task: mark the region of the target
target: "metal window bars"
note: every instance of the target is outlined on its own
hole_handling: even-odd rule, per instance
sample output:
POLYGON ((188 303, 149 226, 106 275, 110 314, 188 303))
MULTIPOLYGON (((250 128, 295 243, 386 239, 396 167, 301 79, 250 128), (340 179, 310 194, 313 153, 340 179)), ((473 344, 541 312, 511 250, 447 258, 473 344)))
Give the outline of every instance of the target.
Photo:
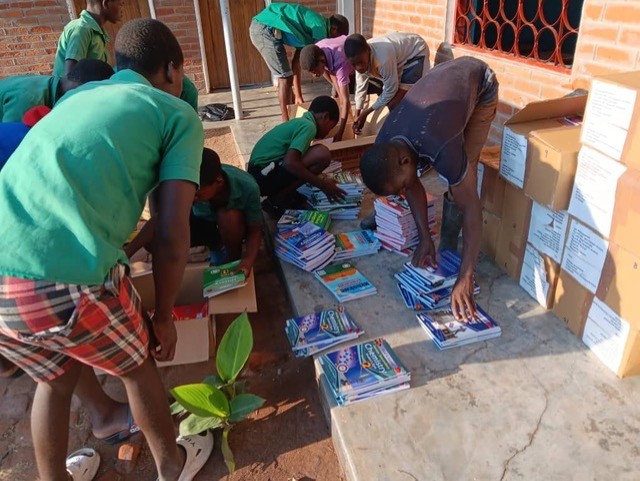
POLYGON ((469 46, 539 63, 565 70, 572 67, 577 40, 582 9, 583 0, 457 0, 455 19, 454 43, 469 46))

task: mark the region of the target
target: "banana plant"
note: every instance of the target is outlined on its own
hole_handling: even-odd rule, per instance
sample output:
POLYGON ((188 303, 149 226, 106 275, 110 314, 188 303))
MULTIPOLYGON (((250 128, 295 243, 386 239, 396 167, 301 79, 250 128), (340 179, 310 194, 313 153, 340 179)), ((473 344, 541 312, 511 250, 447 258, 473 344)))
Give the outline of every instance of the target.
POLYGON ((231 474, 235 469, 235 461, 228 442, 228 435, 235 424, 241 421, 264 404, 265 400, 258 396, 245 392, 245 382, 237 379, 248 359, 253 346, 253 337, 250 323, 246 311, 233 321, 221 339, 216 356, 216 365, 217 375, 208 376, 200 383, 177 386, 170 391, 176 401, 171 406, 171 413, 182 418, 179 429, 181 435, 194 435, 210 429, 222 429, 222 442, 221 449, 227 468, 231 474))

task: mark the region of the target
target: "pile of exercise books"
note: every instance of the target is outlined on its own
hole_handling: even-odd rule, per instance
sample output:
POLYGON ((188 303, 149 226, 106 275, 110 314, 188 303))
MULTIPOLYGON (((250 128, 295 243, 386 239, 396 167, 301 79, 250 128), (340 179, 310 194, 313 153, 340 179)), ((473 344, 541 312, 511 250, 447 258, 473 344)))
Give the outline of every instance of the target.
MULTIPOLYGON (((405 255, 410 255, 413 251, 413 247, 417 245, 419 241, 417 228, 406 198, 402 196, 394 195, 395 196, 380 197, 376 199, 374 203, 375 217, 377 228, 375 234, 381 242, 385 249, 405 255)), ((428 214, 429 228, 433 227, 435 223, 435 197, 429 194, 426 195, 428 214)))
POLYGON ((334 296, 339 302, 343 302, 376 294, 377 290, 373 284, 367 279, 349 262, 341 262, 316 271, 315 276, 334 296))
POLYGON ((476 317, 466 322, 462 322, 455 319, 451 309, 442 309, 433 311, 418 313, 417 318, 420 324, 429 335, 439 349, 443 350, 463 345, 481 341, 500 336, 502 330, 497 324, 480 306, 476 305, 476 317))
POLYGON ((335 160, 331 160, 328 167, 322 172, 325 174, 329 174, 333 173, 342 172, 342 163, 339 161, 335 160))
MULTIPOLYGON (((461 263, 461 257, 456 251, 446 250, 436 254, 437 268, 420 268, 413 266, 410 261, 404 264, 404 270, 393 276, 398 280, 400 293, 407 307, 414 310, 433 309, 445 306, 450 298, 452 288, 456 281, 461 263)), ((479 289, 476 284, 476 293, 479 289)))
POLYGON ((310 222, 303 222, 295 227, 278 233, 275 238, 275 253, 281 259, 295 265, 303 270, 311 272, 326 266, 333 258, 335 254, 335 240, 334 236, 318 226, 310 222))
POLYGON ((374 254, 378 252, 381 246, 380 241, 376 238, 371 230, 361 230, 352 232, 335 234, 336 241, 335 246, 336 253, 334 261, 340 261, 365 255, 374 254))
POLYGON ((355 339, 365 332, 356 324, 342 306, 336 309, 326 310, 312 314, 287 320, 285 330, 287 336, 296 357, 305 357, 333 347, 344 342, 355 339))
POLYGON ((410 374, 400 361, 385 339, 381 338, 367 341, 348 348, 342 349, 320 356, 319 361, 322 371, 333 396, 338 405, 342 406, 366 399, 374 398, 385 394, 402 390, 409 388, 410 374))
POLYGON ((304 222, 310 222, 325 230, 329 230, 331 223, 331 217, 327 212, 323 212, 312 210, 296 210, 290 209, 285 211, 277 223, 278 232, 286 231, 295 227, 304 222))
POLYGON ((241 261, 237 260, 229 263, 205 269, 203 275, 203 295, 210 298, 231 290, 246 286, 246 279, 243 271, 235 272, 241 261))
POLYGON ((327 212, 331 215, 332 219, 357 219, 359 215, 363 194, 365 186, 360 175, 349 171, 330 174, 326 177, 336 181, 338 185, 347 195, 342 199, 331 202, 324 193, 318 188, 309 184, 304 185, 298 189, 298 192, 307 197, 309 204, 316 210, 327 212))

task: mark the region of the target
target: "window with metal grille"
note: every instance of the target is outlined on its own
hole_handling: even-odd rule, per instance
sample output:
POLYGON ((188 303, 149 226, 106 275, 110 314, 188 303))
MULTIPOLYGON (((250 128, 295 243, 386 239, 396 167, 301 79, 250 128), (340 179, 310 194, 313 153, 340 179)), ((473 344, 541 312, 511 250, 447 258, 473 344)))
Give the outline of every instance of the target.
POLYGON ((584 0, 456 0, 455 28, 454 39, 455 44, 471 46, 564 69, 570 69, 573 63, 583 4, 584 0))

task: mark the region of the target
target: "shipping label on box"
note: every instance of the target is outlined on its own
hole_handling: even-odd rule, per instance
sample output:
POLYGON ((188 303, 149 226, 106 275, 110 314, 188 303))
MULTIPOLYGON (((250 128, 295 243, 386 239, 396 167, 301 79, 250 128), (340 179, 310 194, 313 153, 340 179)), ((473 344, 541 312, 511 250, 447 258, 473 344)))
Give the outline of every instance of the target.
POLYGON ((623 319, 604 303, 596 297, 593 302, 587 318, 582 340, 596 355, 605 365, 615 373, 619 372, 630 331, 630 324, 623 319))
POLYGON ((581 141, 584 145, 596 148, 608 156, 617 161, 621 160, 627 138, 627 131, 619 127, 608 124, 585 121, 582 132, 581 141))
POLYGON ((616 192, 619 179, 626 170, 625 166, 588 147, 583 147, 580 152, 578 166, 573 190, 569 207, 569 213, 594 229, 605 237, 609 238, 616 201, 616 192))
POLYGON ((548 309, 549 306, 549 294, 552 293, 551 286, 544 259, 532 246, 528 245, 525 252, 520 278, 520 286, 534 299, 541 305, 548 309))
POLYGON ((527 136, 517 133, 505 125, 503 132, 503 136, 500 169, 500 174, 509 181, 520 188, 524 187, 524 180, 526 168, 527 148, 527 136))
POLYGON ((634 110, 636 99, 636 91, 628 88, 598 79, 594 79, 592 83, 586 109, 585 118, 589 121, 593 121, 597 124, 608 124, 628 130, 630 125, 634 110))
POLYGON ((543 254, 547 255, 557 263, 561 263, 569 221, 569 217, 566 211, 553 211, 545 207, 534 201, 532 205, 531 216, 531 221, 529 229, 528 242, 536 249, 543 254))
POLYGON ((572 220, 570 227, 562 264, 562 268, 590 292, 595 293, 599 283, 607 252, 608 246, 608 242, 590 229, 579 222, 572 220))

